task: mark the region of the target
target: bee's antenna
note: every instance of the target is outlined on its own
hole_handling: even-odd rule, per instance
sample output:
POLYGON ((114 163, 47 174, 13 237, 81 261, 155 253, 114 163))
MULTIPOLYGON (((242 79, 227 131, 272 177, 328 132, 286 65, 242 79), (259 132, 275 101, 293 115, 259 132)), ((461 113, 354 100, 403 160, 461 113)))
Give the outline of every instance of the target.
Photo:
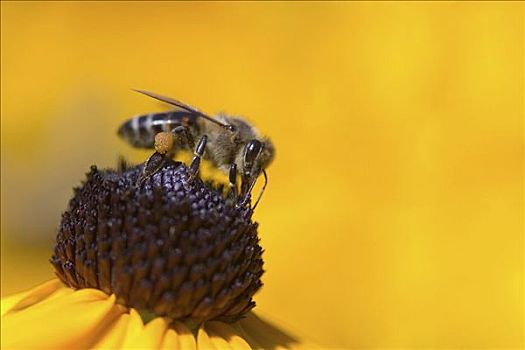
POLYGON ((233 125, 221 123, 221 122, 209 116, 195 108, 175 99, 163 96, 149 91, 136 89, 132 89, 132 90, 148 96, 168 104, 173 105, 191 113, 195 113, 211 122, 215 123, 228 130, 233 132, 236 129, 233 125))

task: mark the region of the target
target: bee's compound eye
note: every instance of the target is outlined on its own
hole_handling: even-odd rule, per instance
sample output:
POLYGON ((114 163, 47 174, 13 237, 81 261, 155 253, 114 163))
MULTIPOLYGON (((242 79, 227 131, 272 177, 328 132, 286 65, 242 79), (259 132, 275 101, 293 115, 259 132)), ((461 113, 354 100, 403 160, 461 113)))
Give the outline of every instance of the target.
POLYGON ((261 142, 257 140, 251 140, 246 144, 245 149, 245 154, 244 159, 245 163, 250 164, 256 159, 259 154, 261 150, 262 146, 261 142))

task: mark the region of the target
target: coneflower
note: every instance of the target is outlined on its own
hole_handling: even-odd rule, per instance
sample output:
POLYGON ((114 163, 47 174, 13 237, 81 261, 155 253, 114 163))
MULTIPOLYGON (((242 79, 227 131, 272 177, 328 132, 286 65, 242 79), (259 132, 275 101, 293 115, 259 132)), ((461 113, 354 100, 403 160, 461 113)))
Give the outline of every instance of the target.
POLYGON ((121 171, 91 169, 82 185, 74 190, 74 195, 61 219, 51 260, 59 279, 48 282, 32 290, 2 300, 2 348, 107 348, 184 349, 229 348, 234 349, 292 347, 300 345, 299 341, 262 320, 250 311, 255 305, 253 295, 262 286, 263 262, 256 224, 252 220, 252 211, 249 206, 240 206, 235 196, 212 184, 203 182, 199 177, 190 180, 187 167, 179 162, 169 161, 158 172, 142 181, 138 181, 144 165, 127 168, 121 171), (31 326, 30 334, 23 330, 31 326))

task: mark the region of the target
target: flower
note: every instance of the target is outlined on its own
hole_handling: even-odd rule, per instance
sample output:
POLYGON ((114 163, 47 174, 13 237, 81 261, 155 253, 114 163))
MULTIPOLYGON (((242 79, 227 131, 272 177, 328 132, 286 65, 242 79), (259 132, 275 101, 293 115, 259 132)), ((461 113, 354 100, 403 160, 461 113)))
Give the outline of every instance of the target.
POLYGON ((57 236, 55 250, 51 261, 59 278, 71 288, 97 288, 109 294, 114 293, 120 303, 137 309, 144 313, 199 322, 212 319, 235 320, 255 306, 252 296, 262 285, 260 278, 263 272, 262 249, 258 244, 257 225, 251 221, 252 211, 248 206, 237 206, 237 197, 224 195, 221 189, 204 183, 198 177, 190 181, 186 165, 172 160, 155 174, 142 181, 142 166, 131 167, 122 172, 102 171, 93 166, 83 186, 76 190, 67 210, 63 215, 57 236))
POLYGON ((2 299, 1 306, 1 341, 2 349, 81 349, 85 348, 102 349, 254 349, 297 348, 304 346, 298 339, 287 334, 251 312, 232 324, 219 321, 207 321, 195 329, 190 329, 185 323, 162 317, 156 317, 145 324, 137 310, 117 304, 115 295, 109 295, 99 290, 90 288, 75 290, 66 287, 56 278, 30 290, 2 299))
POLYGON ((262 248, 258 245, 257 224, 251 221, 252 208, 240 204, 235 192, 223 193, 222 188, 189 176, 189 169, 180 162, 169 161, 153 175, 143 179, 142 165, 120 171, 91 169, 84 184, 75 190, 59 226, 54 252, 50 260, 58 277, 33 289, 2 300, 2 349, 35 348, 69 349, 73 348, 210 349, 289 348, 299 344, 297 339, 279 330, 250 311, 255 305, 252 297, 262 285, 260 278, 263 273, 262 248))

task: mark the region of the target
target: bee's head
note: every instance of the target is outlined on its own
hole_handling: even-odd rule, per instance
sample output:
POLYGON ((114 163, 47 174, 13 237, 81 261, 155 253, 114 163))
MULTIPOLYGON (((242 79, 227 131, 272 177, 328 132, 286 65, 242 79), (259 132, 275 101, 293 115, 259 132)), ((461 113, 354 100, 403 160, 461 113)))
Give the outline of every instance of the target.
POLYGON ((274 147, 272 143, 269 139, 265 138, 266 139, 252 139, 245 144, 243 152, 242 161, 241 176, 245 179, 256 179, 261 172, 263 170, 267 168, 273 159, 274 155, 274 147))
POLYGON ((250 199, 250 194, 261 172, 264 176, 265 182, 253 207, 252 210, 256 207, 263 193, 267 183, 267 176, 265 170, 274 158, 274 149, 273 145, 269 139, 259 139, 255 138, 248 141, 245 145, 242 153, 241 180, 242 178, 241 189, 241 194, 243 195, 242 204, 247 203, 250 199))

